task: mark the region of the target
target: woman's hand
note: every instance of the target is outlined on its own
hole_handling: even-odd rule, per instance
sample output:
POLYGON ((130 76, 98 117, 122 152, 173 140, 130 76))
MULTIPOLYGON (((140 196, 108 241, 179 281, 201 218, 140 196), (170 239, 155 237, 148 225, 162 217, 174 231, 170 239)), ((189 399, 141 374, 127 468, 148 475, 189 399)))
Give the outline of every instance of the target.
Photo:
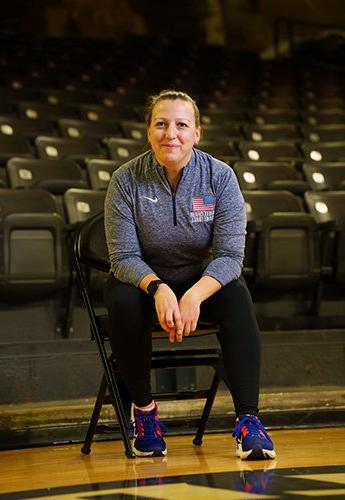
POLYGON ((182 341, 183 331, 183 326, 178 302, 175 294, 167 284, 163 283, 158 288, 154 296, 155 304, 158 320, 161 326, 169 335, 169 340, 172 344, 176 339, 177 343, 182 341))
POLYGON ((199 318, 200 312, 200 307, 201 301, 197 293, 194 292, 193 289, 188 289, 182 297, 179 302, 179 306, 183 328, 183 335, 187 336, 196 330, 199 318))

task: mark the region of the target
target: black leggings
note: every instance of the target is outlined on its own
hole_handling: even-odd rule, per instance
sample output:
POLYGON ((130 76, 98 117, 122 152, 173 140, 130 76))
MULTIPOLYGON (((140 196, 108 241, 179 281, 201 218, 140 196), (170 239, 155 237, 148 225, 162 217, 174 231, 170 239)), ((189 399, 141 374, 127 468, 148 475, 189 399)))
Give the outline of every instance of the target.
MULTIPOLYGON (((258 414, 259 379, 260 375, 260 338, 251 298, 244 279, 240 277, 223 287, 201 305, 201 318, 214 321, 221 326, 217 336, 221 346, 224 362, 225 374, 228 381, 237 415, 248 413, 258 414)), ((137 287, 120 281, 110 275, 105 288, 105 304, 109 312, 111 328, 110 337, 111 346, 117 360, 120 372, 136 406, 147 406, 152 400, 150 378, 152 347, 151 329, 155 316, 154 300, 137 287)), ((192 285, 190 283, 177 288, 172 286, 178 298, 192 285)))

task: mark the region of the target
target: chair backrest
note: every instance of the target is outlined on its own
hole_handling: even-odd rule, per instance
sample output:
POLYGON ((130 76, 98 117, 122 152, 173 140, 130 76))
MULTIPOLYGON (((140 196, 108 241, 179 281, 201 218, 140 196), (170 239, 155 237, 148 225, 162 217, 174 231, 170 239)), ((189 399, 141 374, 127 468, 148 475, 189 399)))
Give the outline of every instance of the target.
POLYGON ((86 168, 91 188, 97 190, 106 190, 110 181, 113 172, 121 165, 120 161, 113 160, 97 159, 91 159, 86 162, 86 168))
POLYGON ((105 157, 98 141, 89 138, 85 139, 74 139, 39 136, 35 140, 35 144, 39 158, 46 159, 83 159, 97 157, 105 157))
POLYGON ((111 138, 104 141, 109 153, 110 158, 114 160, 125 162, 144 152, 149 149, 150 146, 140 142, 132 139, 122 138, 111 138))
POLYGON ((302 165, 303 171, 308 182, 310 189, 314 191, 322 191, 345 190, 345 163, 337 162, 323 162, 321 163, 306 163, 302 165))
POLYGON ((107 137, 113 137, 122 136, 122 134, 118 123, 114 121, 95 121, 95 122, 83 120, 78 120, 62 119, 57 121, 61 136, 73 139, 88 138, 96 139, 100 140, 107 137))
POLYGON ((24 119, 12 118, 1 116, 0 119, 0 137, 23 137, 27 138, 31 140, 40 135, 48 135, 53 136, 58 134, 52 122, 47 120, 32 120, 24 119))
POLYGON ((250 224, 247 236, 247 240, 255 249, 254 263, 255 283, 267 285, 272 287, 279 286, 286 286, 290 287, 311 285, 316 282, 320 275, 320 263, 319 246, 317 237, 315 221, 311 215, 304 212, 302 202, 298 197, 287 191, 251 191, 243 192, 247 208, 248 219, 250 224))
POLYGON ((308 187, 308 183, 301 179, 300 175, 292 165, 283 163, 265 162, 256 163, 252 162, 236 162, 233 167, 239 181, 241 189, 246 190, 261 190, 265 189, 272 190, 288 190, 296 194, 303 193, 308 187))
POLYGON ((298 161, 302 159, 301 153, 295 143, 291 141, 267 141, 259 142, 241 141, 238 146, 242 155, 245 160, 256 161, 298 161))
POLYGON ((296 125, 294 124, 280 124, 275 124, 257 125, 247 124, 243 126, 243 130, 245 134, 245 138, 250 141, 259 142, 265 141, 284 140, 286 139, 291 140, 298 140, 301 138, 296 125))
POLYGON ((87 220, 88 221, 81 226, 75 243, 75 254, 78 261, 82 264, 94 269, 100 270, 105 272, 109 272, 110 266, 106 242, 104 226, 104 213, 102 212, 87 220))
POLYGON ((79 189, 71 188, 64 193, 63 200, 64 206, 68 221, 70 224, 74 224, 84 222, 104 210, 105 191, 86 189, 79 189))
POLYGON ((322 142, 316 143, 304 142, 300 145, 304 153, 307 162, 313 161, 318 162, 324 161, 328 162, 341 161, 345 161, 345 141, 338 142, 338 141, 332 142, 322 142))
POLYGON ((80 166, 72 160, 54 160, 32 159, 14 157, 9 160, 6 167, 10 187, 15 188, 40 188, 45 189, 54 194, 61 194, 70 188, 86 188, 87 184, 83 177, 80 166))
POLYGON ((52 120, 56 120, 63 117, 70 118, 77 118, 76 110, 73 106, 61 104, 57 105, 45 104, 33 101, 31 102, 19 102, 17 106, 18 106, 19 115, 23 118, 34 120, 42 119, 45 120, 49 119, 52 120))
POLYGON ((36 189, 28 190, 0 189, 0 293, 3 300, 32 300, 37 297, 45 296, 65 286, 68 280, 68 272, 67 249, 65 242, 64 221, 57 213, 57 205, 53 196, 46 191, 36 189))
POLYGON ((345 124, 327 124, 325 125, 316 126, 304 125, 300 126, 301 131, 305 140, 315 143, 322 142, 329 142, 340 141, 344 140, 345 134, 345 124))
POLYGON ((338 283, 345 284, 345 190, 343 191, 326 191, 322 192, 308 191, 305 194, 306 203, 310 212, 316 221, 323 229, 324 236, 323 243, 323 259, 325 267, 332 269, 333 280, 338 283))

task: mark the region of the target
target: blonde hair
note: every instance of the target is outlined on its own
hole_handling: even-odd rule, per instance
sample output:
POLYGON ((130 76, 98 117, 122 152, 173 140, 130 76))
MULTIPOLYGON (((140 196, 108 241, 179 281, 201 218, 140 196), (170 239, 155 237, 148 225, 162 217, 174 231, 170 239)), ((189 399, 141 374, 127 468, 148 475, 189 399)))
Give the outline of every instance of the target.
POLYGON ((195 117, 195 123, 196 127, 200 127, 200 113, 197 105, 195 101, 191 96, 184 92, 171 89, 163 89, 159 94, 153 95, 149 97, 146 109, 145 118, 146 124, 148 128, 151 123, 153 109, 157 103, 163 100, 175 100, 179 99, 191 103, 194 111, 195 117))

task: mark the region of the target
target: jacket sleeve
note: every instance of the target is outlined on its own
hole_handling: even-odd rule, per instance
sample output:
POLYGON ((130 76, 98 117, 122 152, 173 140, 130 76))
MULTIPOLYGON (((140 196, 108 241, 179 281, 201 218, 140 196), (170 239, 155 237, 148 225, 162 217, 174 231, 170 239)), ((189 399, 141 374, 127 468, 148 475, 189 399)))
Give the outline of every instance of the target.
POLYGON ((203 275, 211 276, 221 283, 223 286, 240 276, 243 264, 245 246, 246 226, 246 217, 245 204, 235 173, 231 168, 227 167, 223 174, 218 178, 215 186, 216 192, 216 202, 212 244, 212 251, 213 259, 205 269, 203 275))
POLYGON ((142 253, 137 233, 133 210, 134 198, 133 193, 131 193, 130 184, 123 173, 115 171, 109 184, 105 200, 105 229, 106 239, 111 267, 111 270, 115 277, 121 281, 138 286, 143 277, 154 272, 142 259, 142 253))

